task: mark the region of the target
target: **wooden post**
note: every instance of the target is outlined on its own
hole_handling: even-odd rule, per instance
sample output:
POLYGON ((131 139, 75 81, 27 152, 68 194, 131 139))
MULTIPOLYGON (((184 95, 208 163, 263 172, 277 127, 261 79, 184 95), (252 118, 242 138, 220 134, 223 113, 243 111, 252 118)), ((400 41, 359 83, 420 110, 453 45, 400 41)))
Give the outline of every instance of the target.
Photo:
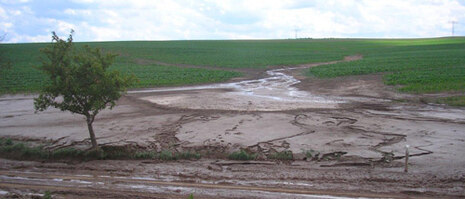
POLYGON ((408 166, 409 152, 409 145, 406 145, 405 150, 405 163, 404 172, 408 172, 408 166))

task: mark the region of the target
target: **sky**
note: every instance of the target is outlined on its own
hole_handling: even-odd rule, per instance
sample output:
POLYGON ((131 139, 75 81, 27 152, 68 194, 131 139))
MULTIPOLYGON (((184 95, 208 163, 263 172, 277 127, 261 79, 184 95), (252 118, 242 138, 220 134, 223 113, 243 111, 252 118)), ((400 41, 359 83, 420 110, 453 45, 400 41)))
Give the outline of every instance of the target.
POLYGON ((465 36, 465 0, 39 0, 0 0, 0 34, 4 36, 3 43, 50 42, 52 30, 65 38, 73 28, 75 41, 159 40, 193 40, 216 39, 275 39, 302 38, 418 38, 451 36, 452 21, 456 21, 455 28, 455 36, 465 36))

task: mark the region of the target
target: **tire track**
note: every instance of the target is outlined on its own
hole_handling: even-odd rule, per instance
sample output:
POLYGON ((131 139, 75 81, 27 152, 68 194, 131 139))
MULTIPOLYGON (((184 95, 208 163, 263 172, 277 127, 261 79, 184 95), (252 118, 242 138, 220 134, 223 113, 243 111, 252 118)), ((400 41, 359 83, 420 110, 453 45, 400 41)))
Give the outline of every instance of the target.
MULTIPOLYGON (((154 198, 153 192, 147 190, 124 188, 126 186, 117 186, 118 184, 135 185, 143 185, 159 187, 165 187, 167 186, 181 188, 186 188, 207 189, 211 192, 218 189, 234 191, 258 192, 289 194, 296 196, 305 196, 319 198, 322 196, 329 196, 330 198, 349 197, 360 198, 358 197, 375 198, 405 198, 405 195, 396 195, 380 193, 348 192, 340 192, 329 190, 321 190, 301 189, 281 187, 266 187, 222 184, 212 184, 193 182, 185 182, 163 181, 152 179, 136 179, 128 177, 95 176, 78 175, 59 175, 47 173, 28 173, 20 172, 0 171, 0 179, 3 179, 0 183, 0 188, 4 189, 39 190, 51 190, 55 192, 76 192, 81 194, 86 193, 93 192, 93 194, 102 195, 110 194, 123 197, 133 196, 140 197, 145 197, 154 198), (73 182, 85 181, 95 183, 90 186, 74 186, 63 183, 47 184, 47 180, 52 180, 60 179, 64 181, 73 182), (9 180, 4 176, 15 177, 23 180, 9 180), (96 183, 102 183, 109 186, 95 186, 96 183), (32 179, 40 180, 40 183, 32 183, 32 179)), ((173 193, 155 193, 164 196, 168 196, 173 193)))

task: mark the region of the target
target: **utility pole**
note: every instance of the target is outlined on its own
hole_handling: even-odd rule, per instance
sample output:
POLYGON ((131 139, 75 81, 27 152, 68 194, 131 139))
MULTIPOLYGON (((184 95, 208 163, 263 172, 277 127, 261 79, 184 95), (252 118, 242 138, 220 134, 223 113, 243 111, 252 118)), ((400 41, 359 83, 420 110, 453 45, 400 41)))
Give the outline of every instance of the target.
POLYGON ((295 39, 299 38, 298 37, 298 32, 302 30, 300 28, 299 30, 296 26, 294 30, 295 32, 295 39))
POLYGON ((455 24, 459 23, 458 22, 453 20, 448 22, 451 23, 452 27, 451 25, 451 32, 452 36, 454 36, 454 32, 455 24))

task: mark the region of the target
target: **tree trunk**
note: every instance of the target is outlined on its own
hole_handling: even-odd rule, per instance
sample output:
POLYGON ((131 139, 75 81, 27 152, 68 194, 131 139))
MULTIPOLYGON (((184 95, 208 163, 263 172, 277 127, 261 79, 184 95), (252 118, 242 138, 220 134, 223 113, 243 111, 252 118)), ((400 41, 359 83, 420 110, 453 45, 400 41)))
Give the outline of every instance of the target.
POLYGON ((89 132, 92 145, 92 149, 97 150, 98 150, 98 147, 96 139, 93 128, 92 123, 94 122, 90 119, 92 118, 87 118, 87 124, 89 132))

